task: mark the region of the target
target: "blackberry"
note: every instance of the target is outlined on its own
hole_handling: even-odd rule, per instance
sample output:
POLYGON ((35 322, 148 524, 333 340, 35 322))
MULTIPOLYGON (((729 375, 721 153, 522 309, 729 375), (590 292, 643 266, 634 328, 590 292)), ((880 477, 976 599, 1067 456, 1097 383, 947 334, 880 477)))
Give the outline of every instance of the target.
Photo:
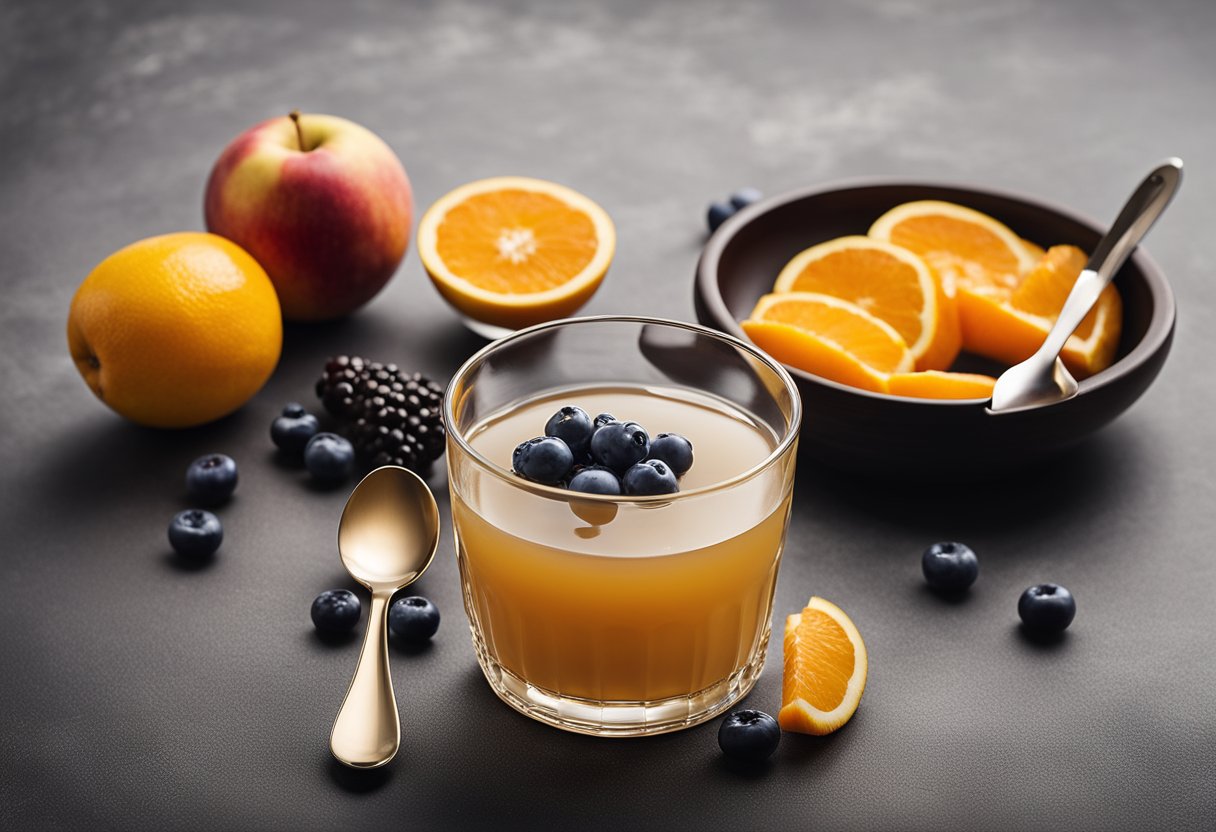
POLYGON ((445 431, 442 416, 443 387, 419 373, 405 374, 397 365, 369 361, 357 356, 339 356, 328 360, 316 385, 316 392, 326 410, 346 423, 343 431, 351 441, 359 458, 370 466, 398 465, 423 473, 443 454, 445 446, 445 431))

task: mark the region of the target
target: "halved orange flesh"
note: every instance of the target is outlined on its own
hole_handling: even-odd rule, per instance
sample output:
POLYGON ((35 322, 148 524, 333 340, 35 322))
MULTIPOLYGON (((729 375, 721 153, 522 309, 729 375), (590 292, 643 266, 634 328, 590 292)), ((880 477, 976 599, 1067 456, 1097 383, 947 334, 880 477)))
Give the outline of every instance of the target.
POLYGON ((782 270, 774 286, 775 293, 800 291, 826 294, 849 301, 891 325, 906 342, 918 369, 945 369, 955 360, 960 346, 960 333, 956 305, 944 292, 922 259, 908 250, 882 241, 856 235, 836 239, 808 248, 792 258, 782 270))
POLYGON ((500 177, 473 182, 452 191, 434 203, 419 222, 418 245, 423 265, 439 292, 457 309, 472 319, 507 328, 517 328, 572 314, 588 300, 601 283, 614 254, 616 229, 604 209, 575 190, 555 183, 522 177, 500 177))
POLYGON ((837 606, 819 597, 812 597, 803 612, 787 617, 784 635, 784 665, 782 707, 778 715, 778 722, 783 730, 819 735, 831 733, 845 724, 856 711, 864 691, 868 670, 868 658, 864 641, 850 618, 837 606))

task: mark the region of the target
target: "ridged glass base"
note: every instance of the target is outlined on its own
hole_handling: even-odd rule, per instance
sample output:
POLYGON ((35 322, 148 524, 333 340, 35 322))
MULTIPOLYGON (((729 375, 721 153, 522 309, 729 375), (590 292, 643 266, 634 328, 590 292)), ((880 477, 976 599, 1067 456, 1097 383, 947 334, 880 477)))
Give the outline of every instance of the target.
POLYGON ((615 737, 645 736, 682 730, 712 719, 750 692, 764 665, 769 632, 767 627, 750 662, 722 681, 689 695, 651 701, 599 701, 569 696, 532 685, 500 665, 489 655, 477 633, 473 633, 474 647, 482 670, 492 689, 508 705, 531 718, 564 730, 596 736, 615 737))

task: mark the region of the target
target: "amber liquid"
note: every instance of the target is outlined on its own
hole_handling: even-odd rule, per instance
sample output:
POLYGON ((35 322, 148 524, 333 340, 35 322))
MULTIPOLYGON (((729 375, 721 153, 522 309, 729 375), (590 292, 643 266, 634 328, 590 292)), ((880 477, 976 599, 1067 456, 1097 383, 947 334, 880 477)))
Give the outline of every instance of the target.
POLYGON ((468 611, 485 660, 554 695, 604 702, 650 702, 695 694, 722 683, 750 662, 762 661, 776 575, 788 516, 790 487, 776 476, 757 476, 698 495, 687 492, 724 483, 756 468, 775 449, 775 436, 746 413, 718 399, 678 389, 626 387, 565 390, 491 416, 466 433, 474 450, 508 470, 515 445, 540 433, 547 418, 563 404, 577 404, 593 415, 606 411, 641 424, 650 432, 678 431, 694 443, 695 464, 681 480, 682 497, 666 502, 581 501, 571 491, 553 498, 486 475, 453 487, 453 513, 468 611))

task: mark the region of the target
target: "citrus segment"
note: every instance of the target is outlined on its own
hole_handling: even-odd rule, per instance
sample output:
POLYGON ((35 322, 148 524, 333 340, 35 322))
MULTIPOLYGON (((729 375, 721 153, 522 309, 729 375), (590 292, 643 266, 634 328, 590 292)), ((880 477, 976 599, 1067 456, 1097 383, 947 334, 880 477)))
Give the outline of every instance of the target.
POLYGON ((1031 314, 1054 319, 1059 313, 1071 289, 1087 263, 1087 256, 1081 249, 1070 245, 1058 245, 1050 248, 1039 260, 1011 296, 1011 303, 1015 308, 1031 314))
POLYGON ((744 320, 740 325, 749 338, 761 349, 783 364, 843 384, 874 392, 886 392, 886 375, 873 369, 837 345, 829 342, 813 333, 789 324, 756 320, 744 320))
POLYGON ((991 399, 995 379, 990 376, 979 374, 933 371, 893 374, 887 380, 888 394, 904 397, 938 399, 991 399))
POLYGON ((846 723, 856 711, 864 690, 868 669, 868 659, 865 645, 855 625, 840 608, 819 597, 812 597, 803 612, 787 617, 784 636, 784 667, 782 705, 777 720, 783 730, 819 735, 831 733, 846 723))
POLYGON ((792 325, 811 333, 842 351, 849 353, 862 363, 882 374, 913 370, 913 361, 905 342, 892 326, 856 305, 829 295, 806 292, 790 292, 762 296, 751 313, 751 319, 792 325))
POLYGON ((891 325, 905 341, 918 367, 943 369, 952 363, 959 349, 959 332, 954 305, 939 290, 938 283, 922 260, 910 251, 888 243, 861 236, 847 236, 813 246, 796 255, 782 270, 774 286, 776 293, 800 291, 826 294, 849 301, 891 325))
POLYGON ((588 300, 602 282, 615 249, 615 229, 606 212, 589 198, 557 183, 521 177, 500 177, 473 182, 444 195, 426 213, 419 224, 418 241, 421 259, 436 288, 458 310, 473 319, 498 326, 517 328, 572 314, 588 300))
MULTIPOLYGON (((969 351, 1011 365, 1025 360, 1041 346, 1053 322, 1052 318, 1037 316, 1018 309, 994 296, 968 290, 961 290, 958 297, 964 344, 969 351)), ((1121 330, 1122 310, 1121 298, 1113 286, 1107 286, 1092 311, 1065 344, 1060 357, 1076 378, 1085 378, 1109 366, 1113 361, 1121 330)))
MULTIPOLYGON (((1072 245, 1059 245, 1050 248, 1012 294, 1010 304, 1017 310, 1041 317, 1054 323, 1074 285, 1087 264, 1088 258, 1084 251, 1072 245)), ((1069 342, 1073 346, 1074 359, 1087 376, 1112 364, 1122 328, 1122 301, 1117 289, 1112 284, 1105 287, 1094 307, 1078 326, 1069 342)))
POLYGON ((906 248, 921 256, 943 281, 947 294, 954 295, 957 287, 994 291, 1012 291, 1018 284, 1023 274, 1033 267, 1036 257, 1024 242, 1006 226, 981 212, 948 202, 926 200, 901 204, 883 215, 870 227, 869 236, 906 248))

